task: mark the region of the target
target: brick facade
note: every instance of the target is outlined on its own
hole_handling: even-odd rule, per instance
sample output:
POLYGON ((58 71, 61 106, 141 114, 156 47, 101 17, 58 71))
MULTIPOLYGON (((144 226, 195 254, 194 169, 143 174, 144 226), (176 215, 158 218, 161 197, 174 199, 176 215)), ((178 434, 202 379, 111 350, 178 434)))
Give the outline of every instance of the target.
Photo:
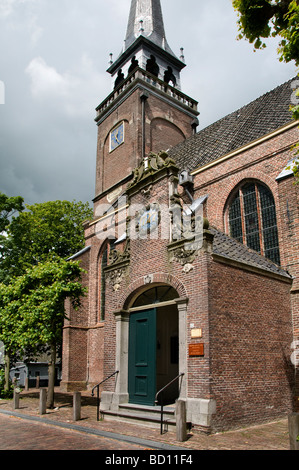
MULTIPOLYGON (((87 244, 92 247, 82 256, 89 260, 89 309, 71 313, 71 325, 65 325, 65 358, 75 369, 64 367, 63 386, 72 388, 84 383, 89 388, 114 372, 124 359, 118 356, 118 346, 122 338, 117 325, 124 323, 136 297, 139 293, 153 286, 164 285, 172 286, 178 294, 177 310, 181 319, 184 304, 184 323, 180 325, 180 367, 184 367, 184 384, 181 396, 186 399, 188 418, 194 426, 206 431, 216 431, 243 425, 262 422, 283 416, 291 410, 294 387, 294 372, 290 360, 293 327, 290 295, 291 279, 282 272, 277 274, 251 266, 239 260, 232 261, 213 253, 213 233, 205 226, 202 246, 188 264, 188 270, 180 257, 171 255, 173 246, 169 239, 161 237, 162 223, 156 238, 130 239, 129 259, 120 258, 106 267, 106 303, 105 320, 101 322, 99 315, 100 255, 106 242, 96 237, 96 224, 87 227, 87 244), (189 356, 189 345, 204 344, 204 356, 189 356), (193 329, 201 329, 201 337, 196 339, 190 337, 193 329), (84 340, 81 330, 84 325, 84 340), (72 350, 73 360, 69 357, 72 350)), ((170 164, 129 187, 126 194, 131 207, 149 206, 154 203, 162 207, 169 206, 169 198, 173 191, 178 171, 174 164, 170 164)), ((116 389, 115 380, 110 380, 105 384, 102 393, 103 407, 126 400, 127 394, 122 388, 116 389)), ((118 253, 125 253, 125 241, 117 247, 118 253)), ((124 341, 124 355, 128 353, 128 344, 124 341)), ((210 211, 208 201, 206 213, 210 211)))
POLYGON ((145 24, 160 24, 156 35, 142 34, 135 38, 135 4, 133 0, 124 51, 108 70, 114 79, 123 75, 122 80, 96 109, 98 130, 94 219, 84 224, 86 248, 74 256, 86 271, 82 281, 89 291, 77 312, 67 303, 67 318, 64 328, 62 389, 88 390, 118 370, 116 375, 101 386, 101 410, 118 410, 120 404, 135 400, 130 387, 137 341, 130 336, 137 313, 151 311, 156 321, 151 342, 138 337, 142 354, 153 343, 156 348, 148 358, 158 358, 151 366, 155 380, 147 387, 157 390, 176 374, 181 374, 178 396, 186 402, 187 419, 193 426, 206 432, 217 431, 273 420, 299 408, 299 385, 295 367, 299 341, 299 218, 298 189, 291 174, 279 175, 293 156, 293 146, 298 140, 298 126, 291 121, 289 107, 292 89, 289 82, 195 135, 198 103, 164 80, 171 64, 176 82, 184 63, 172 54, 163 34, 160 2, 156 1, 152 21, 145 24), (230 237, 228 210, 238 188, 247 181, 266 186, 274 198, 281 266, 279 266, 230 237), (175 239, 176 230, 198 200, 203 211, 203 219, 191 218, 182 239, 175 239), (123 126, 123 139, 111 150, 110 135, 119 125, 123 126), (153 232, 142 235, 141 220, 157 224, 153 232), (180 179, 180 170, 188 170, 191 181, 187 186, 180 179), (165 287, 165 299, 150 296, 165 287), (148 69, 149 61, 153 67, 152 53, 159 71, 148 69), (135 58, 139 66, 131 68, 135 58))

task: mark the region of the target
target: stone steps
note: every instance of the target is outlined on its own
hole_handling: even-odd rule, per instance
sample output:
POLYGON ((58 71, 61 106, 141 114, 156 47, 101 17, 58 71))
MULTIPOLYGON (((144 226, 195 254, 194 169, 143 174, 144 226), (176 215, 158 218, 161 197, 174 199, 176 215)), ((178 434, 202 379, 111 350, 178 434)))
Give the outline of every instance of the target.
MULTIPOLYGON (((161 418, 161 406, 151 406, 132 404, 122 404, 117 411, 107 410, 100 412, 103 419, 112 421, 113 420, 137 424, 154 428, 160 428, 161 418)), ((176 424, 175 413, 175 406, 168 405, 163 408, 163 427, 167 429, 175 428, 176 424)))

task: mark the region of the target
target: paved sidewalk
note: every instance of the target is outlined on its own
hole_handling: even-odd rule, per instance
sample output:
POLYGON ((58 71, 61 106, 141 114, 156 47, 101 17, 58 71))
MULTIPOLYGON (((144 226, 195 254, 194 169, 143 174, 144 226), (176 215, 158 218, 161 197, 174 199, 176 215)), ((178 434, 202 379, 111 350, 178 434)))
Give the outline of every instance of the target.
POLYGON ((207 435, 194 431, 189 433, 187 442, 177 442, 175 432, 170 431, 160 436, 160 430, 138 425, 118 422, 96 421, 96 400, 86 393, 82 393, 81 420, 74 422, 73 417, 72 401, 73 397, 71 393, 61 393, 58 388, 55 392, 55 408, 47 411, 46 415, 39 416, 39 390, 33 389, 28 392, 23 391, 20 396, 20 406, 18 410, 13 410, 13 400, 0 400, 0 414, 16 416, 24 419, 28 419, 82 432, 116 439, 133 444, 146 446, 150 444, 152 448, 169 449, 181 448, 192 450, 289 450, 289 443, 288 422, 287 418, 271 423, 211 435, 207 435))
POLYGON ((110 452, 121 451, 143 451, 147 449, 146 446, 116 439, 113 437, 98 435, 94 433, 80 432, 80 430, 72 427, 59 426, 51 421, 49 426, 47 420, 39 419, 32 416, 26 416, 12 412, 7 411, 7 415, 3 410, 0 413, 0 451, 29 451, 52 451, 50 450, 59 451, 90 451, 92 450, 110 452))

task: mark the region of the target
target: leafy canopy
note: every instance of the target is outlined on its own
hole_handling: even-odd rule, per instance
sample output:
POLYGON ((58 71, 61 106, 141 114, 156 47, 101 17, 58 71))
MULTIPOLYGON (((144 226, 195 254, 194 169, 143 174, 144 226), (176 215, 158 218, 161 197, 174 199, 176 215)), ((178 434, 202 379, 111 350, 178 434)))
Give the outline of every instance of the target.
POLYGON ((58 201, 60 200, 31 205, 26 205, 26 211, 20 213, 18 217, 13 218, 7 230, 8 235, 3 242, 0 262, 0 266, 2 273, 2 281, 4 273, 15 276, 23 274, 27 268, 50 259, 66 259, 77 252, 84 247, 84 238, 83 221, 92 217, 92 210, 87 203, 63 201, 58 201))
POLYGON ((289 62, 294 60, 297 67, 299 64, 299 31, 298 27, 299 19, 299 0, 233 0, 232 3, 239 16, 238 22, 240 34, 238 38, 246 38, 249 42, 254 44, 255 49, 265 48, 266 46, 264 39, 279 36, 280 40, 278 52, 280 61, 289 62))
MULTIPOLYGON (((280 40, 278 49, 279 61, 287 63, 294 60, 296 66, 299 66, 299 0, 233 0, 232 3, 239 16, 238 22, 239 26, 239 39, 244 38, 254 45, 255 50, 267 47, 263 39, 279 36, 280 40)), ((299 120, 299 104, 289 106, 295 120, 299 120)), ((299 184, 299 161, 297 158, 293 170, 295 178, 295 183, 299 184)), ((295 93, 299 97, 299 87, 295 93)))
POLYGON ((23 202, 24 202, 23 198, 19 196, 15 197, 8 197, 5 193, 0 192, 0 234, 7 229, 10 223, 10 218, 17 212, 22 212, 24 209, 23 202))
POLYGON ((62 329, 65 317, 65 300, 69 298, 74 308, 78 308, 82 297, 86 292, 80 281, 83 270, 79 266, 79 262, 60 260, 55 261, 47 261, 31 268, 24 274, 13 279, 9 285, 0 284, 0 339, 8 350, 12 352, 29 348, 38 348, 45 345, 58 345, 62 338, 62 329))

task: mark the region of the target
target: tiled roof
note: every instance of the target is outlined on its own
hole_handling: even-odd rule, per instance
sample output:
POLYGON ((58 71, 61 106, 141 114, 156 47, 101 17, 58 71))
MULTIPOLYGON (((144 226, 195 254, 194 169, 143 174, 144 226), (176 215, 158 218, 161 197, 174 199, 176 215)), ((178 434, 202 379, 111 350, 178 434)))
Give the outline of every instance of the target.
POLYGON ((271 261, 260 255, 255 251, 242 244, 236 240, 216 229, 211 227, 209 230, 214 236, 213 245, 213 252, 215 255, 219 255, 226 258, 226 259, 238 262, 273 273, 274 274, 280 275, 291 279, 291 276, 283 269, 271 261))
POLYGON ((175 160, 180 168, 192 171, 213 161, 243 146, 276 130, 292 121, 292 116, 289 108, 291 103, 291 95, 293 91, 291 85, 295 78, 292 79, 265 94, 259 98, 207 127, 188 139, 174 147, 168 151, 169 156, 175 160))

